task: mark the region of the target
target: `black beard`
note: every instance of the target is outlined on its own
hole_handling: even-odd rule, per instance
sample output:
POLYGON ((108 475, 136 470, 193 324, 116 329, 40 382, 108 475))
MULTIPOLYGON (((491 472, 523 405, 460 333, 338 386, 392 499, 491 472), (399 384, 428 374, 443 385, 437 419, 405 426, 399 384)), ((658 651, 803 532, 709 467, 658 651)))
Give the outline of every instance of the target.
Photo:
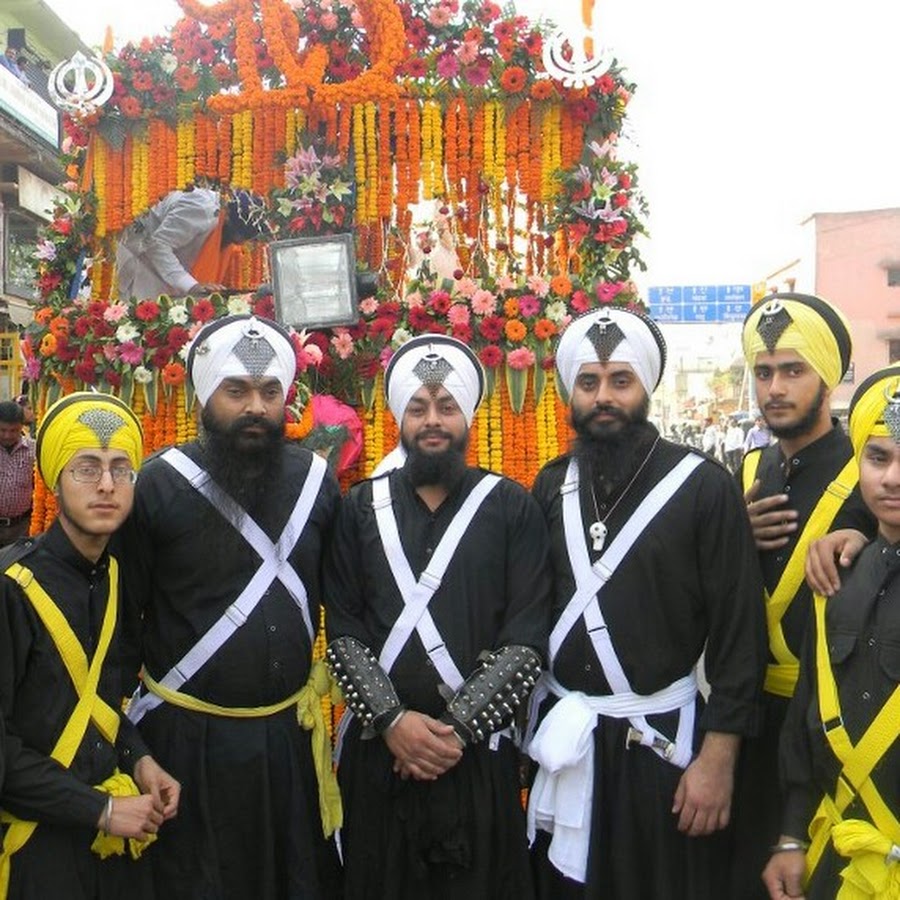
POLYGON ((217 484, 247 511, 252 512, 271 491, 276 489, 281 479, 284 446, 283 423, 256 416, 243 416, 227 424, 221 423, 208 408, 203 408, 201 415, 203 430, 201 441, 207 470, 217 484), (251 426, 263 429, 261 435, 246 435, 242 430, 251 426))
POLYGON ((798 421, 792 425, 783 427, 777 427, 770 424, 766 421, 771 432, 776 438, 791 440, 801 437, 812 431, 818 420, 825 398, 826 387, 823 381, 814 400, 805 415, 798 421))
POLYGON ((458 485, 465 473, 467 466, 465 457, 468 439, 468 432, 460 439, 455 440, 446 432, 438 432, 444 437, 450 439, 450 444, 446 450, 438 452, 423 452, 416 441, 409 442, 401 436, 401 442, 408 454, 404 469, 414 487, 438 485, 443 486, 449 493, 458 485))
POLYGON ((577 436, 573 446, 573 452, 579 465, 579 469, 589 476, 586 480, 597 488, 599 496, 608 497, 632 477, 645 457, 649 446, 657 436, 655 429, 648 424, 649 398, 645 398, 641 406, 630 414, 613 407, 594 407, 585 414, 579 414, 571 409, 571 421, 577 436), (593 424, 589 420, 600 410, 613 416, 623 424, 616 430, 611 430, 608 426, 593 424))

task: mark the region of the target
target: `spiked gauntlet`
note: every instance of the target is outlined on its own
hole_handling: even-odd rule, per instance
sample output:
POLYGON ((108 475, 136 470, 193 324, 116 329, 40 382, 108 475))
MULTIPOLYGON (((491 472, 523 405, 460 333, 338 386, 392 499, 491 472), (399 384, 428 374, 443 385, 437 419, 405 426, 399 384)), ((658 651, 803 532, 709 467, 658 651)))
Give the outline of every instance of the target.
POLYGON ((442 720, 451 724, 465 744, 479 742, 510 723, 517 709, 527 698, 534 686, 540 673, 541 657, 530 647, 519 645, 509 645, 493 651, 486 651, 479 656, 480 664, 450 700, 442 720))
POLYGON ((333 640, 326 649, 325 661, 333 677, 341 689, 346 704, 365 728, 381 734, 394 722, 403 709, 392 682, 370 649, 354 637, 344 636, 333 640))

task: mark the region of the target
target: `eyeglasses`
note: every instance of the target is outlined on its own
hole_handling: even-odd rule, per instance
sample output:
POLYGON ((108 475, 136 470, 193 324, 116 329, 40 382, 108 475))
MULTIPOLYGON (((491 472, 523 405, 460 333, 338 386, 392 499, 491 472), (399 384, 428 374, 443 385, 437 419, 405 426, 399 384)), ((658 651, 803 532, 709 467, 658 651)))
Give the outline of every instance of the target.
POLYGON ((98 484, 102 479, 104 473, 108 471, 114 484, 132 484, 136 482, 138 473, 128 465, 114 465, 107 468, 97 464, 86 463, 74 466, 69 469, 74 481, 81 483, 98 484))

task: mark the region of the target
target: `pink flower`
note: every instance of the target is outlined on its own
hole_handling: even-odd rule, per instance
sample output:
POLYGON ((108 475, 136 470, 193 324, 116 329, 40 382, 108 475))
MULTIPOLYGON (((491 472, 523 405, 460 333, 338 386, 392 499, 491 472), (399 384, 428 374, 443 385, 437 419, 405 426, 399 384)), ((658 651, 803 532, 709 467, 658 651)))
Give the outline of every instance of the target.
POLYGON ((549 281, 538 275, 532 275, 527 280, 529 288, 539 297, 546 297, 549 292, 550 286, 549 281))
POLYGON ((536 360, 535 354, 530 350, 526 348, 518 348, 507 353, 507 364, 511 369, 520 370, 528 369, 533 366, 536 360))
POLYGON ((419 291, 414 291, 407 294, 404 301, 409 308, 420 306, 424 305, 424 299, 422 295, 419 291))
POLYGON ((328 31, 334 31, 338 26, 338 16, 332 12, 326 12, 321 15, 319 22, 322 28, 328 31))
POLYGON ((471 298, 479 288, 478 282, 468 276, 458 279, 456 287, 457 293, 464 297, 471 298))
POLYGON ((451 11, 449 7, 442 4, 431 9, 428 15, 428 21, 433 27, 438 28, 445 26, 449 23, 451 16, 451 11))
POLYGON ((367 297, 359 303, 359 311, 365 315, 373 315, 378 309, 378 301, 373 297, 367 297))
POLYGON ((127 364, 132 365, 140 364, 143 360, 144 352, 141 346, 133 342, 127 342, 120 345, 118 349, 118 354, 121 361, 127 364))
POLYGON ((449 80, 457 76, 460 70, 460 60, 452 53, 445 53, 438 57, 436 64, 436 71, 439 77, 449 80))
POLYGON ((103 317, 107 322, 114 323, 118 322, 128 314, 128 308, 126 304, 122 303, 114 303, 104 310, 103 317))
POLYGON ((582 290, 578 290, 573 293, 570 301, 570 305, 575 312, 582 313, 587 311, 590 307, 590 297, 582 290))
POLYGON ((379 361, 382 369, 386 369, 395 351, 389 343, 379 352, 379 361))
POLYGON ((497 279, 497 289, 502 292, 506 292, 516 289, 517 283, 513 278, 508 275, 504 274, 497 279))
POLYGON ((480 46, 478 42, 474 41, 464 41, 457 51, 457 58, 463 65, 468 65, 472 63, 477 59, 480 46))
POLYGON ((522 317, 531 317, 536 315, 540 312, 541 304, 536 296, 529 294, 519 296, 519 312, 522 317))
POLYGON ((349 358, 354 353, 354 342, 348 332, 345 331, 332 337, 330 342, 335 351, 340 359, 345 360, 349 358))
POLYGON ((468 324, 470 320, 470 311, 467 305, 457 303, 452 305, 447 312, 448 321, 453 325, 468 324))
POLYGON ((478 315, 493 315, 496 310, 497 302, 495 295, 492 292, 485 289, 476 290, 471 299, 471 306, 473 311, 478 315))
POLYGON ((596 293, 598 300, 602 303, 610 303, 622 290, 624 285, 620 282, 605 282, 596 285, 596 293))
POLYGON ((476 62, 464 69, 464 75, 469 84, 476 87, 481 87, 485 85, 490 77, 490 61, 487 57, 481 56, 476 62))

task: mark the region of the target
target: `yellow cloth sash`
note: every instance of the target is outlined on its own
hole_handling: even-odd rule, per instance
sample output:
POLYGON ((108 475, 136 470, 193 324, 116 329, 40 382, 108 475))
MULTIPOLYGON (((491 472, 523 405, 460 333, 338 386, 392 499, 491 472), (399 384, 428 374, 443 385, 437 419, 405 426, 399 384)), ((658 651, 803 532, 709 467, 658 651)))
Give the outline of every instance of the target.
MULTIPOLYGON (((34 607, 58 650, 79 697, 74 709, 51 753, 51 757, 66 768, 70 766, 91 720, 110 743, 115 743, 119 725, 119 715, 96 694, 102 669, 115 628, 118 603, 118 568, 116 559, 109 557, 109 595, 96 650, 89 666, 83 647, 59 608, 39 584, 30 570, 18 563, 11 565, 4 573, 17 583, 34 607)), ((0 899, 7 896, 10 873, 11 857, 27 843, 39 823, 19 820, 4 811, 2 820, 9 823, 0 855, 0 899)))
MULTIPOLYGON (((771 694, 788 698, 793 695, 799 673, 799 660, 787 645, 782 626, 782 620, 787 610, 803 583, 805 562, 809 545, 827 533, 842 505, 850 495, 858 480, 858 465, 852 457, 822 494, 801 533, 779 581, 771 595, 766 591, 765 601, 770 650, 777 663, 767 665, 764 689, 771 694)), ((759 449, 746 455, 743 470, 743 483, 745 494, 755 479, 762 453, 759 449)))
POLYGON ((897 864, 899 848, 868 822, 860 820, 844 820, 832 828, 833 845, 839 854, 850 859, 850 864, 841 871, 842 885, 836 900, 895 900, 900 897, 900 868, 897 864), (889 858, 891 863, 885 864, 889 858))
MULTIPOLYGON (((141 792, 131 777, 117 770, 101 784, 96 788, 115 797, 139 796, 141 792)), ((97 835, 90 849, 104 859, 111 855, 123 855, 125 851, 125 839, 100 830, 97 835)), ((144 850, 157 838, 157 834, 150 834, 146 840, 128 838, 128 848, 132 859, 138 859, 144 850)))
POLYGON ((334 692, 336 688, 323 662, 319 660, 313 663, 308 682, 299 691, 278 703, 259 707, 227 707, 201 700, 186 693, 169 689, 154 680, 145 669, 141 675, 148 690, 174 706, 205 714, 235 718, 259 718, 273 715, 296 705, 298 723, 306 730, 311 731, 311 745, 318 784, 320 813, 325 837, 329 836, 342 825, 342 807, 339 789, 331 761, 331 744, 322 709, 321 699, 334 692))
MULTIPOLYGON (((898 898, 900 893, 861 894, 852 892, 867 881, 871 881, 872 859, 866 846, 871 846, 872 831, 878 832, 888 848, 900 842, 900 823, 884 801, 870 777, 872 771, 900 734, 900 685, 895 689, 854 747, 842 721, 838 690, 831 666, 825 627, 826 598, 815 594, 816 652, 817 686, 820 716, 829 746, 842 765, 833 797, 826 794, 813 817, 809 830, 811 844, 806 856, 807 878, 812 876, 831 838, 837 851, 842 847, 851 852, 851 863, 841 874, 845 881, 840 898, 873 897, 898 898), (874 826, 855 820, 843 820, 843 813, 857 795, 862 800, 874 826)), ((881 865, 885 870, 896 868, 896 862, 888 866, 887 854, 881 854, 881 865)), ((896 880, 890 872, 886 882, 889 888, 896 880)), ((879 884, 884 880, 879 878, 874 881, 879 884)))

